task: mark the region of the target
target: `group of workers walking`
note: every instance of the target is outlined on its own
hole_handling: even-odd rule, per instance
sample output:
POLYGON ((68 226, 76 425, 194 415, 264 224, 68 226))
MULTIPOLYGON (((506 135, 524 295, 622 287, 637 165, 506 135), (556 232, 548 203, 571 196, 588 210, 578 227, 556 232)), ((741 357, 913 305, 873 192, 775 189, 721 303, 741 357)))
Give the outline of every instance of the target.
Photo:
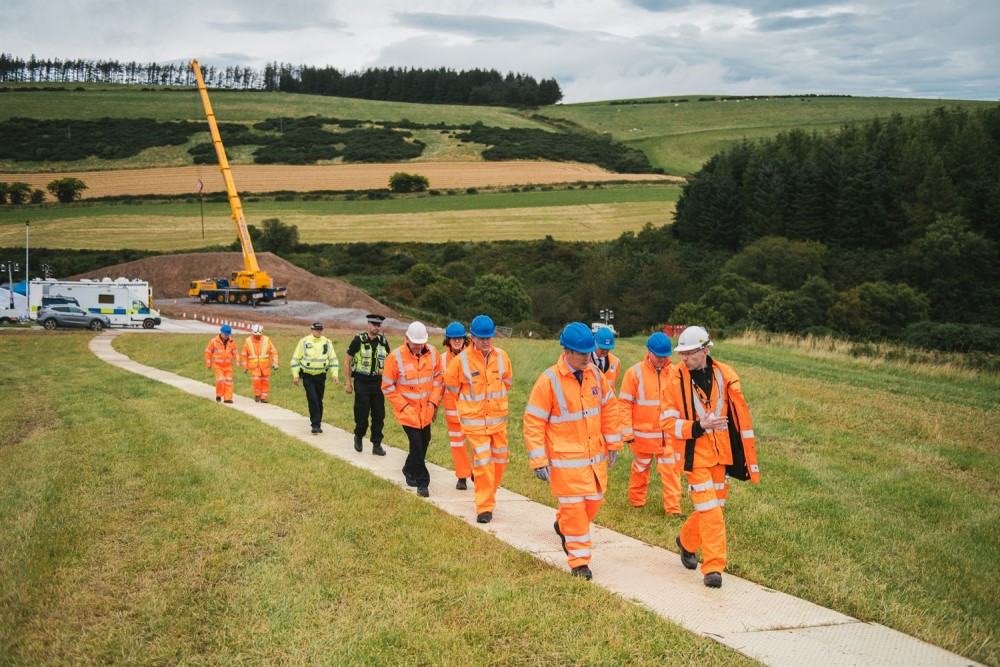
MULTIPOLYGON (((559 339, 564 352, 534 382, 521 423, 530 466, 559 502, 553 530, 558 535, 573 575, 591 579, 591 525, 608 491, 608 469, 615 465, 626 445, 633 453, 627 496, 632 507, 645 506, 653 468, 660 474, 664 514, 684 521, 676 541, 684 568, 696 569, 700 550, 705 586, 720 587, 727 560, 724 509, 731 477, 760 482, 750 413, 735 371, 708 354, 713 342, 705 329, 694 325, 681 332, 675 349, 664 332, 648 336, 644 358, 622 372, 621 360, 613 354, 615 334, 607 327, 595 331, 579 321, 566 325, 559 339), (688 517, 681 510, 681 474, 685 474, 693 510, 688 517), (674 367, 669 360, 675 350, 682 362, 674 367)), ((402 471, 406 482, 422 497, 429 497, 430 475, 425 462, 432 425, 443 406, 458 490, 473 485, 477 522, 490 523, 496 510, 496 495, 508 462, 508 395, 514 376, 509 354, 493 344, 497 326, 486 314, 473 318, 468 329, 456 321, 447 326, 440 352, 431 344, 424 323, 410 323, 403 344, 392 350, 380 329, 385 318, 369 313, 366 330, 354 337, 347 349, 346 393, 354 395, 354 448, 360 453, 370 424, 372 454, 382 456, 386 399, 408 440, 408 454, 402 471)), ((232 362, 254 373, 254 399, 266 403, 270 370, 278 368, 277 352, 257 324, 240 355, 226 325, 205 350, 206 364, 215 369, 217 401, 232 402, 232 362)), ((324 388, 328 376, 337 384, 339 364, 331 341, 322 335, 323 325, 318 321, 297 345, 291 364, 294 383, 306 389, 312 433, 321 433, 324 388)))

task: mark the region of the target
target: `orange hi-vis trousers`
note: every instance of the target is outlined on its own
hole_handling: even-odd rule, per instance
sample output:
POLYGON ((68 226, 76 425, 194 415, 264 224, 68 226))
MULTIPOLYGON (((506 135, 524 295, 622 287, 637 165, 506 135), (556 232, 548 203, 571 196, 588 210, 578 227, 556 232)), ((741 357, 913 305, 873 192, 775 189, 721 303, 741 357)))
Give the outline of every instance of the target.
POLYGON ((466 437, 462 430, 457 411, 447 409, 445 414, 451 452, 454 464, 454 469, 456 478, 469 478, 472 474, 472 468, 469 459, 466 443, 466 437))
POLYGON ((671 449, 667 449, 666 453, 652 454, 633 451, 634 456, 631 468, 628 493, 630 503, 635 507, 640 507, 646 504, 649 481, 654 458, 657 472, 660 477, 663 489, 662 497, 664 510, 667 515, 681 514, 681 489, 680 474, 683 466, 681 456, 674 453, 671 449))
POLYGON ((466 437, 472 450, 476 513, 492 512, 496 505, 495 494, 501 483, 508 460, 508 438, 506 430, 490 434, 468 433, 466 437))
POLYGON ((221 397, 225 401, 232 401, 234 388, 233 379, 233 369, 231 364, 224 365, 213 363, 212 366, 214 372, 216 385, 216 396, 221 397))
POLYGON ((726 533, 723 511, 728 491, 728 483, 725 466, 721 464, 707 468, 702 467, 686 472, 690 495, 694 510, 682 527, 680 533, 680 541, 685 550, 692 552, 702 551, 702 573, 722 572, 727 564, 726 533))
POLYGON ((259 366, 250 369, 250 373, 252 381, 254 395, 259 397, 263 400, 267 400, 269 394, 270 380, 270 368, 266 366, 259 366))
POLYGON ((571 569, 583 565, 588 565, 591 559, 592 545, 590 526, 604 500, 604 493, 599 493, 592 495, 573 497, 558 497, 559 505, 556 516, 560 531, 565 539, 565 545, 568 552, 568 564, 571 569))

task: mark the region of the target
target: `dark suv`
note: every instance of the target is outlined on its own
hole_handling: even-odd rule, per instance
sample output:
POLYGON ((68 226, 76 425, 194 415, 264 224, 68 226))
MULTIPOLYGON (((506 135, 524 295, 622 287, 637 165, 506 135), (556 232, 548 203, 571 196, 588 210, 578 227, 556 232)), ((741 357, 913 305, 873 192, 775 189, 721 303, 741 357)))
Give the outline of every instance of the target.
POLYGON ((67 304, 63 305, 48 305, 40 307, 37 313, 37 322, 49 331, 58 327, 71 327, 88 328, 95 331, 99 331, 111 325, 110 319, 105 315, 87 312, 78 306, 67 304))

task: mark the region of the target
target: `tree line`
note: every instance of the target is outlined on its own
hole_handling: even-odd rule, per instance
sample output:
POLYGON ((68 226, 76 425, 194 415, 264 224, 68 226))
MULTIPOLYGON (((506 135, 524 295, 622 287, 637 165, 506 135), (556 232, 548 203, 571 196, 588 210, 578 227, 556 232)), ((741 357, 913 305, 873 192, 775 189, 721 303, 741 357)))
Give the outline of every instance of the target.
MULTIPOLYGON (((424 69, 414 68, 371 68, 356 72, 348 72, 334 68, 273 62, 261 69, 237 66, 218 67, 202 65, 202 71, 207 87, 311 94, 386 101, 426 103, 529 107, 554 104, 562 99, 562 92, 556 79, 538 80, 527 74, 478 69, 457 71, 449 68, 424 69)), ((34 54, 26 59, 0 52, 0 82, 23 83, 86 83, 177 86, 195 86, 194 76, 187 63, 142 63, 134 61, 37 58, 34 54)))

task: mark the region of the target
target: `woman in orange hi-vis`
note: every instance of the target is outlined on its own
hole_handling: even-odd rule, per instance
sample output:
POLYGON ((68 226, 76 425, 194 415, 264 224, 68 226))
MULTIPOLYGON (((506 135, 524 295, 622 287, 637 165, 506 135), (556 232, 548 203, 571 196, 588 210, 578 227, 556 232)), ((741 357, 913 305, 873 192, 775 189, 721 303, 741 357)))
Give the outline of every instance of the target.
POLYGON ((223 325, 220 329, 220 333, 209 341, 204 353, 206 368, 213 369, 216 383, 216 402, 233 403, 233 364, 240 365, 240 355, 235 342, 231 337, 232 331, 230 325, 223 325))
POLYGON ((244 371, 251 374, 255 402, 268 403, 271 370, 279 368, 278 352, 268 336, 263 335, 263 326, 255 323, 251 328, 251 335, 245 339, 243 347, 242 364, 244 371))
POLYGON ((634 455, 631 471, 628 496, 632 507, 645 506, 652 465, 655 465, 661 479, 664 512, 669 516, 685 518, 681 512, 680 451, 674 447, 682 443, 663 430, 661 424, 666 408, 669 386, 675 375, 670 362, 671 342, 664 332, 656 332, 647 339, 647 354, 644 359, 625 371, 619 396, 619 408, 622 421, 622 438, 630 447, 634 455))
POLYGON ((402 471, 407 485, 417 488, 417 494, 422 497, 429 497, 430 474, 426 466, 426 454, 431 438, 431 425, 437 415, 443 392, 443 373, 440 367, 439 355, 434 347, 427 344, 428 334, 425 324, 412 321, 407 330, 404 344, 393 350, 385 360, 382 378, 382 392, 391 405, 397 421, 403 429, 409 441, 409 452, 402 471))
POLYGON ((615 464, 622 448, 617 401, 610 383, 590 362, 590 354, 597 346, 589 326, 575 321, 565 328, 559 339, 564 351, 558 362, 540 375, 530 394, 523 418, 523 431, 530 464, 538 478, 548 482, 559 503, 554 529, 561 539, 573 576, 592 579, 590 523, 595 517, 607 491, 607 468, 615 464))
POLYGON ((512 366, 506 351, 493 346, 496 327, 492 319, 485 315, 478 315, 470 324, 471 345, 448 364, 444 379, 446 394, 454 396, 462 430, 472 450, 475 479, 475 502, 478 523, 490 523, 496 505, 495 494, 500 485, 509 458, 507 427, 508 405, 508 391, 512 382, 512 366))
MULTIPOLYGON (((443 396, 443 405, 456 478, 456 490, 467 490, 467 479, 472 476, 472 469, 466 445, 466 439, 462 429, 456 404, 457 394, 446 390, 443 396)), ((441 359, 442 372, 446 371, 449 362, 467 348, 470 342, 464 326, 458 322, 453 322, 446 327, 442 348, 441 359)))
POLYGON ((742 391, 739 378, 732 368, 713 359, 707 352, 713 341, 703 327, 688 327, 680 334, 676 348, 683 362, 670 386, 663 428, 684 446, 684 468, 694 511, 682 527, 677 542, 684 567, 694 570, 697 566, 696 551, 702 549, 704 585, 715 588, 722 586, 722 574, 727 562, 726 529, 723 510, 727 498, 729 475, 759 483, 760 475, 757 463, 754 434, 748 407, 742 391))

